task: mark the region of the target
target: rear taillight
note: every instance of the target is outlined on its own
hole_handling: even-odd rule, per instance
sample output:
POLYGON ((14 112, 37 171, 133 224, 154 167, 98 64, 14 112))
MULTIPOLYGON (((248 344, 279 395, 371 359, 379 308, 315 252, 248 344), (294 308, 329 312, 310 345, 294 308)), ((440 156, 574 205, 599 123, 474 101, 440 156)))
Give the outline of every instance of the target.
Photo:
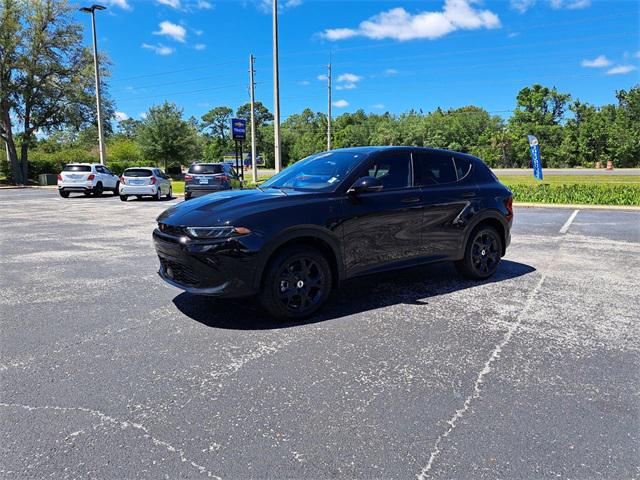
POLYGON ((190 181, 194 178, 190 175, 185 175, 184 178, 185 181, 190 181))
POLYGON ((229 181, 229 177, 225 175, 222 175, 218 177, 221 180, 219 181, 225 182, 229 181))
POLYGON ((87 178, 87 181, 92 181, 95 177, 95 175, 94 174, 90 174, 87 178))
POLYGON ((119 179, 121 184, 125 185, 126 183, 124 175, 123 177, 122 175, 119 179))
POLYGON ((151 177, 150 182, 151 185, 155 185, 157 181, 156 177, 151 177))
POLYGON ((58 174, 57 177, 58 181, 62 181, 63 179, 62 175, 60 174, 58 174))
POLYGON ((504 200, 504 204, 508 212, 507 216, 506 217, 509 222, 513 219, 513 197, 509 197, 504 200))

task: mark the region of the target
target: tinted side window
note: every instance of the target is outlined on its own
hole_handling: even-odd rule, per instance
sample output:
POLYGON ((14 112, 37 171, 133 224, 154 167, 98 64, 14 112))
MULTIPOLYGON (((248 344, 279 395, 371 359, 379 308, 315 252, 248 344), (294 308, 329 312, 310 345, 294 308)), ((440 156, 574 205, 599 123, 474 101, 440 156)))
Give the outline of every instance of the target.
POLYGON ((418 186, 424 186, 444 184, 456 182, 458 178, 453 156, 447 154, 424 152, 418 152, 414 153, 415 183, 418 186))
POLYGON ((456 168, 457 178, 459 181, 466 177, 469 173, 472 167, 472 162, 468 158, 462 157, 455 157, 455 160, 454 160, 456 168))
POLYGON ((96 166, 95 169, 98 173, 107 173, 103 170, 105 169, 101 166, 96 166))
POLYGON ((387 152, 377 155, 369 165, 365 175, 375 177, 380 179, 385 190, 399 188, 405 188, 411 185, 411 159, 409 151, 399 151, 397 152, 387 152))

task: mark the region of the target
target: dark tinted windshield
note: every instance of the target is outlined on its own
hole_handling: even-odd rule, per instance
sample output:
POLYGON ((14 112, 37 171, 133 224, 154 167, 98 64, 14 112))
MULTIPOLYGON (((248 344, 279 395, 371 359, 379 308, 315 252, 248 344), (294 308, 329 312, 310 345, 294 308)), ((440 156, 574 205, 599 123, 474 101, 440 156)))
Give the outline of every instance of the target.
POLYGON ((151 177, 153 174, 151 170, 147 169, 128 169, 124 171, 123 176, 128 177, 151 177))
POLYGON ((195 165, 191 165, 189 169, 188 173, 193 174, 217 174, 224 173, 223 166, 219 164, 197 164, 195 165))
POLYGON ((347 151, 333 151, 313 155, 297 162, 263 184, 260 188, 285 188, 305 190, 334 191, 338 186, 360 161, 365 158, 367 154, 347 151))
POLYGON ((90 166, 82 165, 66 165, 63 170, 65 172, 88 172, 92 171, 90 166))

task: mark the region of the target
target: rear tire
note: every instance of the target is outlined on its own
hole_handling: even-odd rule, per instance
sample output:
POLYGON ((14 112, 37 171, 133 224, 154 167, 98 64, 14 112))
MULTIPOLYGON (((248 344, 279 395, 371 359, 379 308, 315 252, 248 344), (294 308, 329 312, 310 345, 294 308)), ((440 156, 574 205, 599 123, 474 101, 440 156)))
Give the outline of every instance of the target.
POLYGON ((69 192, 63 190, 59 190, 59 195, 63 198, 68 198, 70 194, 69 193, 69 192))
POLYGON ((119 196, 121 201, 126 202, 128 200, 128 196, 126 195, 121 195, 119 196))
POLYGON ((142 200, 142 195, 136 195, 137 200, 142 200))
POLYGON ((95 197, 101 197, 103 193, 103 187, 102 183, 98 183, 94 188, 93 193, 95 197))
POLYGON ((502 238, 494 228, 489 226, 480 225, 473 230, 467 242, 464 258, 456 263, 456 267, 461 274, 467 278, 472 279, 485 279, 491 277, 496 271, 500 263, 503 249, 502 238))
POLYGON ((166 197, 167 200, 171 200, 173 198, 172 191, 172 187, 170 187, 168 193, 166 197))
POLYGON ((114 195, 119 195, 119 189, 120 183, 119 181, 117 182, 116 183, 115 187, 113 191, 114 195))
POLYGON ((162 199, 162 193, 160 188, 159 186, 156 195, 154 196, 154 200, 159 201, 163 200, 162 199))
POLYGON ((262 306, 271 316, 283 320, 300 320, 312 315, 320 309, 328 299, 332 286, 332 274, 328 261, 322 253, 312 247, 296 246, 282 251, 270 261, 265 271, 259 300, 262 306))
POLYGON ((91 195, 92 192, 88 191, 84 191, 83 194, 86 197, 92 196, 91 195))

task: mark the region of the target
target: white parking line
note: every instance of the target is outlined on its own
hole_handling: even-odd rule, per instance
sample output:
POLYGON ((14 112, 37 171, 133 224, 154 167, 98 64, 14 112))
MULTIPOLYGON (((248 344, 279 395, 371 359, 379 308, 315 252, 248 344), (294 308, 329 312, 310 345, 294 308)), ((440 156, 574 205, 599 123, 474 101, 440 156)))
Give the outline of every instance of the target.
POLYGON ((560 234, 566 234, 572 223, 576 217, 579 212, 579 210, 574 210, 572 214, 561 228, 559 231, 560 234))

